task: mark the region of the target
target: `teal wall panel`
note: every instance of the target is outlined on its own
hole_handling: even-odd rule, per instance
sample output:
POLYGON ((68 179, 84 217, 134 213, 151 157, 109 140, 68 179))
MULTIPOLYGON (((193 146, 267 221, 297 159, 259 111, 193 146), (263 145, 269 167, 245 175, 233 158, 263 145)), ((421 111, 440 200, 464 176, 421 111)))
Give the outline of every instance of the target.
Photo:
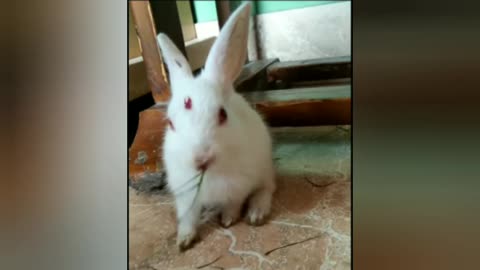
MULTIPOLYGON (((255 1, 254 14, 262 14, 281 11, 316 6, 321 5, 337 3, 342 1, 255 1)), ((217 18, 216 10, 215 1, 211 0, 207 1, 203 0, 193 0, 193 6, 195 18, 195 22, 206 22, 219 20, 217 18)), ((230 1, 233 3, 231 5, 233 9, 239 5, 242 1, 230 1)))

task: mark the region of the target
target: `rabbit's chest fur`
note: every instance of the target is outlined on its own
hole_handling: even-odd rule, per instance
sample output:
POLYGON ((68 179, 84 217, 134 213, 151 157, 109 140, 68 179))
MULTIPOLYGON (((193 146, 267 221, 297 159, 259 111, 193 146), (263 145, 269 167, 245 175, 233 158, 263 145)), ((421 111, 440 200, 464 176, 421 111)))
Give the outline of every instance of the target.
POLYGON ((206 177, 199 192, 199 200, 200 204, 205 205, 219 205, 221 206, 229 204, 229 202, 236 201, 245 200, 248 195, 253 191, 256 186, 256 182, 237 176, 231 176, 230 178, 219 176, 213 176, 209 177, 206 177))

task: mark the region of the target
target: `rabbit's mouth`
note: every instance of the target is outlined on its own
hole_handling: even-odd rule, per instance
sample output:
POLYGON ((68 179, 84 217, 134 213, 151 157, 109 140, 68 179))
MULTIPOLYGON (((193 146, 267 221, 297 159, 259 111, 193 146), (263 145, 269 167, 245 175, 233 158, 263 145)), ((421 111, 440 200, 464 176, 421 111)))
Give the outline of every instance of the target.
POLYGON ((195 160, 195 165, 196 163, 197 170, 204 172, 206 171, 209 166, 213 163, 214 159, 214 156, 210 157, 200 156, 202 157, 197 157, 195 160))

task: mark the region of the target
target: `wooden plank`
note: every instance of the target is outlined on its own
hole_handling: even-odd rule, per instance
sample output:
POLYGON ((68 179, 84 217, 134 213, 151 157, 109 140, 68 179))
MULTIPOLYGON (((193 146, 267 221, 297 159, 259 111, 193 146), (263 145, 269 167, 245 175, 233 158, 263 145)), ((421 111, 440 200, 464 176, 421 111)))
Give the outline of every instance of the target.
POLYGON ((267 73, 267 68, 274 63, 278 62, 278 58, 274 59, 267 59, 263 60, 253 61, 245 65, 242 70, 239 76, 235 81, 234 86, 237 92, 244 92, 255 91, 260 89, 264 89, 268 88, 267 73))
POLYGON ((270 102, 288 102, 301 101, 320 100, 343 99, 347 99, 351 97, 351 85, 344 85, 340 86, 328 86, 305 88, 286 89, 278 90, 257 91, 253 92, 241 93, 249 102, 254 103, 261 102, 259 103, 270 102))
POLYGON ((286 83, 297 81, 313 81, 327 79, 346 78, 351 77, 351 57, 348 56, 344 57, 329 58, 298 61, 288 61, 275 63, 267 68, 268 82, 282 81, 286 83))
POLYGON ((145 66, 147 81, 155 101, 161 101, 168 100, 170 96, 170 91, 165 70, 158 45, 156 39, 156 31, 148 1, 131 1, 130 5, 133 17, 135 21, 136 29, 139 38, 145 66))
POLYGON ((146 72, 145 65, 141 56, 130 60, 129 59, 128 78, 129 78, 128 83, 128 97, 129 101, 131 101, 150 92, 146 72))
POLYGON ((131 9, 129 5, 128 12, 128 19, 129 29, 128 27, 129 41, 128 45, 129 47, 129 59, 137 58, 137 57, 141 56, 141 51, 136 31, 131 9))
POLYGON ((197 39, 190 41, 186 43, 186 47, 187 57, 192 70, 196 70, 204 66, 206 59, 211 48, 216 38, 212 36, 212 37, 201 39, 197 39))
POLYGON ((183 36, 184 40, 188 42, 188 41, 193 40, 197 37, 196 35, 196 31, 194 22, 192 12, 190 1, 175 1, 176 3, 183 36))
POLYGON ((276 68, 286 68, 300 66, 308 66, 325 65, 346 64, 351 63, 351 57, 349 56, 343 56, 341 57, 336 57, 320 58, 304 60, 292 61, 284 61, 280 62, 275 65, 276 68))
MULTIPOLYGON (((347 85, 351 85, 351 78, 340 78, 338 79, 328 79, 324 80, 308 81, 294 81, 289 83, 289 87, 293 88, 313 86, 318 86, 347 85)), ((285 87, 278 87, 281 86, 276 84, 274 89, 283 88, 285 87)))
POLYGON ((161 156, 163 138, 165 130, 166 106, 156 105, 140 113, 138 128, 133 142, 129 150, 129 179, 132 181, 136 181, 141 180, 142 177, 149 174, 161 171, 163 167, 161 156))
POLYGON ((332 86, 309 88, 300 88, 281 90, 260 91, 247 93, 242 94, 264 118, 267 123, 272 127, 289 126, 337 125, 342 125, 351 124, 351 85, 345 86, 332 86))
POLYGON ((227 20, 231 12, 230 1, 217 1, 219 0, 215 1, 217 14, 218 19, 219 29, 221 29, 227 20))
POLYGON ((306 126, 335 125, 347 125, 351 124, 351 100, 349 98, 345 99, 317 100, 302 101, 272 102, 259 102, 254 105, 256 109, 264 118, 270 127, 282 127, 291 126, 289 127, 306 126))

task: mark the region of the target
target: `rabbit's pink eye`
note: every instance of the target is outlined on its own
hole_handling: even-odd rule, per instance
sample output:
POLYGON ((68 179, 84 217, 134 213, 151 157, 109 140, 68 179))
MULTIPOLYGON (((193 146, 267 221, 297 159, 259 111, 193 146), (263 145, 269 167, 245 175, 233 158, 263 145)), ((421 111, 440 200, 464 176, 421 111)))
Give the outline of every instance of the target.
POLYGON ((168 124, 170 128, 174 131, 175 129, 171 120, 169 119, 167 119, 168 124))
POLYGON ((186 97, 188 98, 185 98, 184 103, 184 105, 187 110, 190 110, 192 107, 192 101, 190 97, 186 97))
POLYGON ((219 113, 219 125, 220 125, 224 124, 227 119, 227 114, 224 108, 222 108, 224 107, 220 108, 219 113))

